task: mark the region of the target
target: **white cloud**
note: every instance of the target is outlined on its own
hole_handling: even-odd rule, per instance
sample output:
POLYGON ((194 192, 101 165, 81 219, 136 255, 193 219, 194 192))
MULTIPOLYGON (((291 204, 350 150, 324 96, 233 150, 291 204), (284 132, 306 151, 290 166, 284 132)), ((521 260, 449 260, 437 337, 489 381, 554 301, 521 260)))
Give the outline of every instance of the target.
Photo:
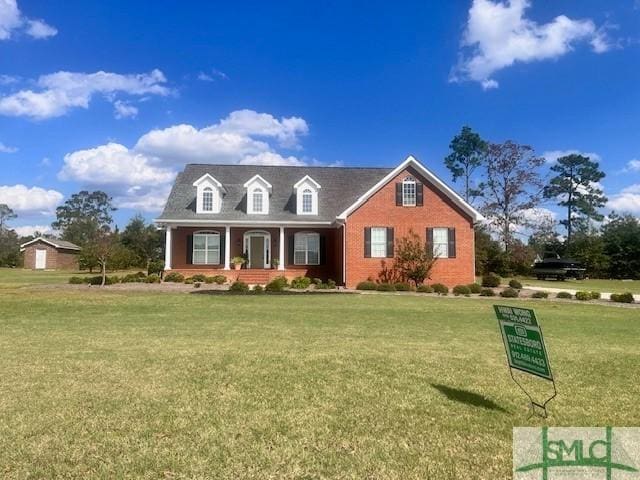
POLYGON ((45 234, 50 234, 55 232, 50 225, 25 225, 21 226, 15 227, 13 229, 20 237, 32 236, 36 233, 45 234))
POLYGON ((0 75, 0 85, 8 85, 16 83, 20 80, 20 77, 9 75, 4 74, 0 75))
POLYGON ((494 73, 517 62, 525 63, 558 58, 570 52, 577 43, 583 41, 589 42, 593 50, 598 53, 608 50, 610 46, 603 29, 598 29, 591 19, 574 20, 564 15, 558 16, 548 23, 539 24, 525 17, 525 10, 531 6, 530 0, 506 0, 505 2, 488 0, 473 0, 469 13, 468 21, 461 44, 462 51, 459 63, 452 72, 449 80, 456 81, 468 80, 480 82, 485 89, 498 87, 498 82, 492 78, 494 73))
POLYGON ((601 158, 599 154, 592 152, 583 152, 579 150, 573 149, 567 150, 557 150, 547 151, 542 154, 542 157, 544 157, 546 162, 550 164, 555 163, 559 158, 570 155, 575 154, 585 156, 589 158, 593 161, 600 162, 601 158))
POLYGON ((56 35, 59 31, 54 27, 49 25, 42 20, 35 19, 37 20, 27 20, 27 26, 26 33, 34 38, 39 39, 44 39, 56 35))
POLYGON ((164 96, 170 94, 170 89, 165 86, 166 79, 163 73, 157 69, 145 74, 129 74, 125 75, 101 71, 89 74, 62 71, 39 77, 37 82, 40 91, 22 90, 0 98, 0 114, 8 116, 24 116, 36 119, 43 119, 61 116, 67 113, 72 108, 87 108, 93 96, 97 94, 102 94, 113 100, 114 96, 120 93, 131 95, 157 95, 164 96))
POLYGON ((640 160, 636 159, 631 159, 627 164, 625 170, 626 171, 640 172, 640 160))
POLYGON ((114 101, 114 114, 115 118, 119 119, 126 118, 135 118, 139 112, 138 108, 126 102, 119 100, 114 101))
POLYGON ((18 151, 18 148, 9 146, 6 145, 1 142, 0 143, 0 153, 14 153, 18 151))
POLYGON ((131 149, 116 142, 70 153, 64 157, 64 165, 59 174, 59 179, 76 181, 86 185, 105 186, 114 194, 114 201, 119 207, 158 212, 163 206, 177 170, 188 163, 246 164, 273 165, 304 165, 305 161, 291 155, 287 156, 276 151, 269 141, 298 145, 299 137, 308 133, 307 123, 302 118, 294 117, 276 119, 273 115, 259 113, 249 110, 240 110, 231 114, 216 124, 200 129, 188 124, 175 125, 164 129, 153 130, 143 135, 131 149))
POLYGON ((223 72, 216 69, 211 69, 210 73, 204 72, 198 72, 197 79, 202 81, 209 82, 215 82, 216 78, 224 80, 228 80, 229 77, 223 72))
POLYGON ((0 203, 6 204, 17 213, 21 213, 32 214, 36 213, 48 215, 54 212, 56 207, 62 202, 63 194, 54 190, 48 190, 38 187, 30 187, 20 184, 10 186, 0 186, 0 203))
POLYGON ((37 39, 42 39, 57 35, 57 29, 49 25, 43 20, 33 20, 23 16, 18 7, 16 0, 0 0, 0 40, 8 40, 15 32, 23 30, 28 35, 37 39))
POLYGON ((618 194, 612 197, 609 201, 607 206, 612 210, 619 212, 628 212, 638 214, 640 214, 640 184, 635 184, 625 188, 618 194))

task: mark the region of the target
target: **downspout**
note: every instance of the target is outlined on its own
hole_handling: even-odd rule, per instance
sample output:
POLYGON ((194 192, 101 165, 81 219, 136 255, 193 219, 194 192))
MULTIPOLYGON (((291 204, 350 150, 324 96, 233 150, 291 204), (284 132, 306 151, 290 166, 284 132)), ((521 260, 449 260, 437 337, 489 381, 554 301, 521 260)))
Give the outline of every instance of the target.
POLYGON ((343 234, 342 243, 342 282, 345 287, 346 285, 346 219, 344 220, 339 220, 340 224, 342 228, 342 236, 343 234))

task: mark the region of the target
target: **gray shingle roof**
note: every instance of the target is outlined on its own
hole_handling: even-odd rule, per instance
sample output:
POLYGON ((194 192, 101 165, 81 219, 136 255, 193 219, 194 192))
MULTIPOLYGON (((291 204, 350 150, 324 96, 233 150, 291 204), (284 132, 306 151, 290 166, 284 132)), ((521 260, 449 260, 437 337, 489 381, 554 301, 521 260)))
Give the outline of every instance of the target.
POLYGON ((193 220, 262 221, 269 222, 292 221, 331 222, 393 169, 389 168, 363 168, 284 166, 225 165, 190 164, 177 177, 163 212, 157 220, 193 220), (225 190, 221 212, 217 214, 196 214, 196 188, 192 183, 207 173, 223 184, 225 190), (246 213, 246 189, 242 186, 257 173, 272 185, 272 190, 268 215, 250 215, 246 213), (293 185, 307 174, 321 185, 318 196, 318 215, 297 215, 293 185))
POLYGON ((56 239, 42 237, 38 237, 34 239, 21 245, 21 248, 37 242, 42 241, 51 245, 57 248, 67 249, 74 250, 80 250, 80 247, 73 243, 68 241, 56 239))

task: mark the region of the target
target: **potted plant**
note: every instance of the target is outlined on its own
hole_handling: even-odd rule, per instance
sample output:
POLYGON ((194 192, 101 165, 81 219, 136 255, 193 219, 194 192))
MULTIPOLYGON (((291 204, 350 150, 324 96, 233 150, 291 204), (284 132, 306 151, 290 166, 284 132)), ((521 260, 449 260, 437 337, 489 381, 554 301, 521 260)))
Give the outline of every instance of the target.
POLYGON ((246 261, 242 256, 234 256, 231 261, 234 264, 235 270, 240 270, 242 266, 246 261))
POLYGON ((278 269, 279 264, 279 260, 278 258, 274 258, 273 260, 272 258, 271 264, 273 269, 278 269))

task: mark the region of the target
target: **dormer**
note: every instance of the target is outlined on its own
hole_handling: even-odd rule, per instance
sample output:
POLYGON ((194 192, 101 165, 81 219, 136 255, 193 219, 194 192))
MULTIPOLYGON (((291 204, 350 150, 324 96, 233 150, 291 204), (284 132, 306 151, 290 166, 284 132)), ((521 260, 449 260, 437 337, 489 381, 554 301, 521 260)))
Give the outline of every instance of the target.
POLYGON ((265 215, 269 213, 269 199, 272 189, 272 185, 259 175, 256 175, 243 185, 246 190, 247 206, 247 214, 263 214, 265 215))
POLYGON ((318 215, 318 192, 322 185, 313 180, 308 174, 294 185, 294 191, 296 198, 296 213, 299 215, 318 215))
POLYGON ((197 190, 196 197, 196 214, 213 214, 220 213, 223 193, 224 190, 222 184, 210 175, 209 174, 205 174, 193 183, 197 190))

